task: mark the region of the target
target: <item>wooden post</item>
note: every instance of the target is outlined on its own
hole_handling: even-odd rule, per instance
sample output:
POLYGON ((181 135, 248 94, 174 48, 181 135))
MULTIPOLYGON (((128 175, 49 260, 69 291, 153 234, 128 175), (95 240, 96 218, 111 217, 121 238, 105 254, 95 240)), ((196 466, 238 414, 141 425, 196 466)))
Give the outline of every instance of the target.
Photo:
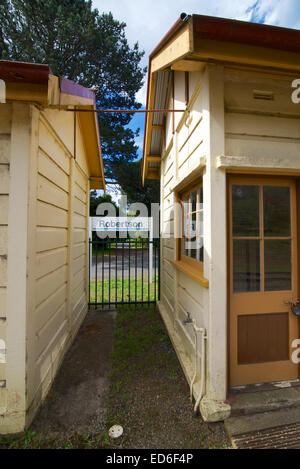
POLYGON ((226 173, 216 168, 216 160, 218 156, 225 153, 224 108, 224 80, 223 65, 208 65, 205 78, 206 94, 207 103, 205 105, 209 112, 205 114, 206 133, 209 137, 207 148, 207 156, 206 171, 203 178, 204 194, 205 257, 204 262, 205 269, 204 274, 209 281, 209 319, 207 349, 207 383, 206 396, 215 400, 226 400, 227 354, 227 279, 226 256, 227 250, 226 209, 226 173))

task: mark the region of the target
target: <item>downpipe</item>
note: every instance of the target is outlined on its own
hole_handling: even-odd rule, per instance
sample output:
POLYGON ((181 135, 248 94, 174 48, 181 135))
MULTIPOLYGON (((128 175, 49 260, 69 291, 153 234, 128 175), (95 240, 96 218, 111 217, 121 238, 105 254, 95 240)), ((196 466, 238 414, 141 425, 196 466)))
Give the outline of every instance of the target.
POLYGON ((200 404, 203 397, 204 382, 205 376, 205 342, 207 338, 206 330, 203 328, 199 328, 196 324, 195 320, 190 318, 189 314, 187 314, 187 319, 183 321, 183 325, 185 326, 189 324, 192 325, 194 333, 195 339, 195 357, 194 364, 195 362, 194 374, 190 384, 190 398, 192 402, 193 396, 193 388, 198 372, 198 356, 199 346, 198 335, 200 335, 201 351, 201 359, 200 382, 200 390, 199 395, 195 403, 194 408, 194 413, 197 414, 199 409, 200 404))

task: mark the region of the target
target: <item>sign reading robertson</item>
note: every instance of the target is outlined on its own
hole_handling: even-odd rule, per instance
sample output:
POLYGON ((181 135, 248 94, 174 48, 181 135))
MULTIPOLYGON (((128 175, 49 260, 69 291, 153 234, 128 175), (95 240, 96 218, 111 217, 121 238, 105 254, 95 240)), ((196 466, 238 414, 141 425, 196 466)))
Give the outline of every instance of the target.
POLYGON ((149 218, 143 217, 92 217, 92 231, 149 231, 150 227, 149 218))

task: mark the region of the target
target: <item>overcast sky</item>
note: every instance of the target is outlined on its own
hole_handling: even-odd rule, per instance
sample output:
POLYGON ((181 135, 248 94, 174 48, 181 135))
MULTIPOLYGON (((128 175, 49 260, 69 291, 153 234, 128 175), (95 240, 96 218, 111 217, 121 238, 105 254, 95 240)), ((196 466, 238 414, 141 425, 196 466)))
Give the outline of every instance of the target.
MULTIPOLYGON (((291 28, 300 29, 300 0, 193 0, 93 0, 93 6, 98 9, 100 13, 111 11, 115 18, 126 23, 126 36, 131 45, 138 41, 140 47, 145 53, 142 66, 148 65, 148 57, 151 52, 179 17, 182 12, 189 14, 202 14, 258 22, 291 28)), ((143 130, 144 116, 136 114, 132 122, 132 128, 139 127, 143 130)), ((145 105, 146 97, 146 84, 137 95, 138 101, 145 105)), ((143 137, 142 132, 137 142, 140 148, 138 156, 141 156, 143 137)))

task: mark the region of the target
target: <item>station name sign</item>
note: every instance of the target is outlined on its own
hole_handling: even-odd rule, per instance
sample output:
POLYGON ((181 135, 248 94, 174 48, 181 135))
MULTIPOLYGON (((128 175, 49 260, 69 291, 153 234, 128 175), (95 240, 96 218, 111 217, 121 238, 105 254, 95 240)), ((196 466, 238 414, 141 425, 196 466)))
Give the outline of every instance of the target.
POLYGON ((92 217, 92 231, 100 232, 121 231, 149 231, 150 227, 149 218, 143 217, 92 217))

